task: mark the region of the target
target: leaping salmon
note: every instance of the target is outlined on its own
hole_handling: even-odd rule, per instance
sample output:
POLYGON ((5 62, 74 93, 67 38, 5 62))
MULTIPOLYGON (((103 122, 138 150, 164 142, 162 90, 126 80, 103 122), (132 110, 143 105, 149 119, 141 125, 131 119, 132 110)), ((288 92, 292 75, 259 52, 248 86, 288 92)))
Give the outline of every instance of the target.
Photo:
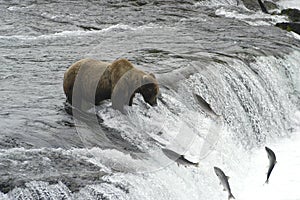
POLYGON ((267 174, 267 179, 265 183, 269 184, 267 183, 269 183, 269 179, 272 171, 274 167, 277 162, 276 160, 276 156, 275 154, 270 148, 266 147, 265 148, 266 152, 267 151, 269 162, 269 168, 267 174))

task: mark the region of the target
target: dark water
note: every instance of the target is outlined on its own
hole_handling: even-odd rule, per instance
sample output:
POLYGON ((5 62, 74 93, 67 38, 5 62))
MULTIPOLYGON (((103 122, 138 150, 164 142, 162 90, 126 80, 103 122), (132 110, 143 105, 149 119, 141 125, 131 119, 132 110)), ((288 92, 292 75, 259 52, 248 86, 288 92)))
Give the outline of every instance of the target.
MULTIPOLYGON (((289 134, 293 127, 288 118, 299 105, 299 53, 300 41, 285 32, 273 26, 278 18, 252 12, 236 6, 235 1, 219 4, 199 1, 0 1, 0 64, 0 138, 0 191, 7 194, 2 198, 21 199, 147 199, 154 199, 157 190, 151 184, 169 187, 168 183, 162 184, 160 179, 150 179, 140 188, 137 176, 132 172, 136 163, 126 164, 140 152, 147 152, 165 145, 163 141, 170 136, 172 124, 187 115, 185 122, 196 129, 192 111, 204 114, 191 97, 192 92, 201 94, 222 117, 222 121, 232 132, 236 139, 236 143, 247 149, 262 145, 270 139, 289 134), (109 102, 99 109, 99 114, 103 121, 100 127, 103 132, 98 135, 91 134, 86 123, 81 131, 76 130, 73 118, 64 111, 65 96, 62 89, 63 73, 74 62, 84 57, 89 57, 110 62, 118 58, 124 57, 131 61, 136 67, 155 74, 160 82, 163 97, 157 108, 150 108, 137 99, 133 108, 134 117, 127 118, 112 110, 109 102), (237 17, 226 17, 218 11, 224 10, 228 13, 234 13, 237 17), (161 128, 162 121, 168 121, 168 129, 161 128), (155 138, 151 133, 149 123, 154 126, 155 138), (124 161, 113 165, 115 157, 124 161), (129 176, 125 178, 128 182, 122 182, 123 172, 129 176), (92 155, 85 147, 94 147, 92 155), (84 140, 82 135, 87 130, 84 140), (237 15, 247 16, 242 18, 237 15)), ((160 199, 173 199, 180 198, 170 191, 160 199)), ((205 197, 200 190, 196 196, 189 196, 190 200, 205 197)), ((192 184, 195 180, 188 180, 186 185, 192 184)), ((171 174, 167 182, 173 180, 171 174)))

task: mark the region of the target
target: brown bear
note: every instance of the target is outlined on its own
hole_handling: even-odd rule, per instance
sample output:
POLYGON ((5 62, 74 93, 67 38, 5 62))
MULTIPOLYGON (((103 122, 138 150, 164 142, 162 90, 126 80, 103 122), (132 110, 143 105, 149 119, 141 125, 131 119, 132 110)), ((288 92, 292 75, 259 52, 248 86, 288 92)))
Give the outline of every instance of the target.
POLYGON ((121 59, 117 60, 112 63, 104 62, 91 59, 82 59, 70 66, 65 73, 64 76, 63 88, 68 102, 75 106, 80 104, 82 100, 98 105, 99 105, 102 100, 111 99, 112 101, 113 108, 123 111, 123 106, 127 105, 131 106, 135 93, 140 93, 143 97, 144 101, 153 106, 157 104, 157 98, 159 91, 158 82, 153 74, 148 74, 136 68, 126 59, 121 59))

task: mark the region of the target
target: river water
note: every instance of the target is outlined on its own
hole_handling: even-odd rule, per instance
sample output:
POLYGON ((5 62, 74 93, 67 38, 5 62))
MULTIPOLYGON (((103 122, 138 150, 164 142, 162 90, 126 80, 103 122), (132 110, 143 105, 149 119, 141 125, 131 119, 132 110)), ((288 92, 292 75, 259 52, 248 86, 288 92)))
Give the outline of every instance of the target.
POLYGON ((228 194, 224 193, 212 168, 217 165, 228 175, 234 196, 238 199, 300 199, 296 186, 300 184, 300 177, 296 175, 300 165, 297 147, 300 143, 298 134, 299 130, 300 54, 300 36, 284 31, 274 26, 276 22, 287 21, 285 17, 250 11, 234 0, 134 1, 30 1, 0 1, 0 101, 0 199, 173 199, 226 199, 228 194), (161 95, 157 107, 151 107, 144 103, 139 95, 134 99, 134 105, 128 109, 128 115, 124 115, 113 109, 109 100, 96 108, 100 123, 95 123, 95 116, 91 114, 84 121, 75 119, 65 112, 65 98, 62 88, 63 74, 70 65, 78 60, 87 57, 110 62, 118 58, 127 58, 138 68, 155 74, 160 84, 161 95), (194 162, 199 162, 199 167, 178 165, 163 154, 160 148, 168 148, 185 155, 194 162), (277 154, 278 162, 271 177, 269 185, 264 185, 268 163, 264 145, 270 146, 277 154), (194 93, 203 97, 221 117, 217 118, 209 117, 194 97, 194 93))

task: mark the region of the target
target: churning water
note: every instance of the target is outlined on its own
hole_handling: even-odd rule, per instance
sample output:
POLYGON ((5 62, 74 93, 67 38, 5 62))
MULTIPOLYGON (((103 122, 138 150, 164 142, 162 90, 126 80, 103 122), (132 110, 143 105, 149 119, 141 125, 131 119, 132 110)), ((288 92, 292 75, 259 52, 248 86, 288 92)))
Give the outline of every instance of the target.
POLYGON ((0 100, 0 199, 152 199, 189 200, 226 199, 227 195, 222 189, 213 170, 214 165, 220 167, 231 177, 229 181, 236 199, 300 199, 298 187, 300 183, 299 168, 300 153, 297 149, 300 143, 299 134, 300 60, 300 46, 299 37, 276 28, 274 23, 287 20, 281 16, 273 16, 248 10, 242 5, 233 0, 198 1, 194 0, 176 1, 67 1, 0 1, 0 100), (156 108, 145 104, 139 95, 135 98, 133 107, 128 108, 128 115, 123 115, 111 108, 111 102, 107 101, 96 108, 98 118, 87 112, 85 120, 76 120, 65 112, 62 85, 64 71, 74 62, 86 57, 110 62, 124 56, 138 68, 155 74, 160 84, 161 95, 156 108), (199 167, 178 165, 162 153, 161 148, 168 148, 185 155, 190 161, 199 162, 199 167), (264 185, 268 163, 265 144, 273 149, 278 159, 268 185, 264 185), (194 94, 203 97, 220 117, 212 119, 200 106, 194 94))

